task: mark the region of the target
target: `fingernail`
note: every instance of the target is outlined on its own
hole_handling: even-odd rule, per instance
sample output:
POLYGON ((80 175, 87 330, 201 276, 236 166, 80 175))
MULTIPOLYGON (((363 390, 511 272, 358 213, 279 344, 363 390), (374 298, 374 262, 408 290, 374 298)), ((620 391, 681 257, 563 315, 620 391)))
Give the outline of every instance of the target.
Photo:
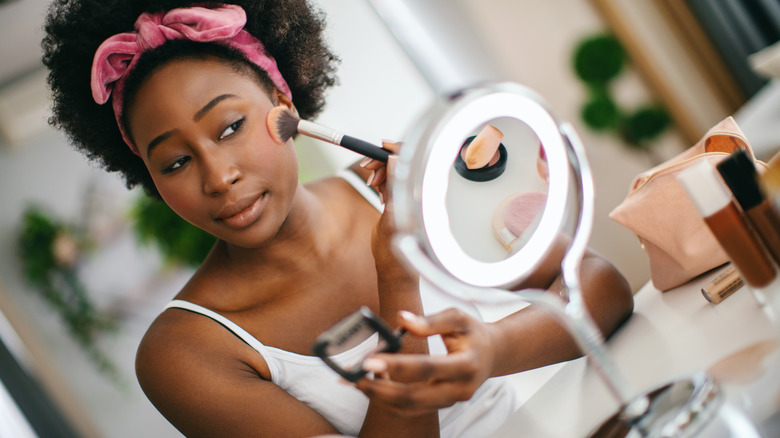
POLYGON ((404 319, 405 321, 413 323, 420 323, 422 322, 422 318, 409 311, 403 310, 402 309, 399 313, 400 317, 404 319))
POLYGON ((375 171, 372 171, 370 175, 367 180, 366 184, 370 187, 374 179, 375 175, 375 171))
POLYGON ((396 167, 398 158, 397 155, 392 155, 388 157, 387 166, 387 168, 388 178, 392 178, 394 176, 395 168, 396 167))
POLYGON ((362 368, 366 371, 377 373, 382 373, 386 372, 387 368, 387 364, 385 360, 374 358, 368 358, 362 363, 362 368))
POLYGON ((383 193, 381 191, 379 192, 378 193, 380 199, 380 203, 382 204, 385 204, 385 201, 383 193))
POLYGON ((359 165, 360 167, 364 167, 368 165, 372 160, 370 157, 366 157, 360 161, 359 165))

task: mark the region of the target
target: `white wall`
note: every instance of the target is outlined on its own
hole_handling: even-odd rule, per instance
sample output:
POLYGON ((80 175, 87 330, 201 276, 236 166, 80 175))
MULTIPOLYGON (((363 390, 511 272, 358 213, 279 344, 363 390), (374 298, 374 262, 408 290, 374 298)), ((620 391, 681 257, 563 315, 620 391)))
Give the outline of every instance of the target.
MULTIPOLYGON (((433 99, 433 93, 374 12, 367 0, 314 0, 327 15, 326 39, 341 60, 338 72, 339 84, 329 92, 325 110, 317 122, 378 145, 383 139, 401 140, 408 128, 433 99)), ((337 167, 343 167, 363 157, 337 146, 324 145, 324 149, 337 167)))

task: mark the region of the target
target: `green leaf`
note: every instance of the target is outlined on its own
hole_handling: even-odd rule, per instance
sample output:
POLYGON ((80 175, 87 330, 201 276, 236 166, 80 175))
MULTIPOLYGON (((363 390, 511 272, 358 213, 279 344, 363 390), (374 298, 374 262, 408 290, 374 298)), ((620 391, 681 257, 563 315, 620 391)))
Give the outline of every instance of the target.
POLYGON ((581 112, 581 116, 584 122, 587 126, 595 131, 606 131, 614 129, 618 126, 620 119, 620 110, 610 96, 605 93, 597 93, 592 96, 590 100, 583 105, 581 112))
POLYGON ((671 121, 670 117, 665 109, 657 105, 649 105, 639 109, 624 119, 620 131, 623 138, 627 143, 636 147, 645 148, 650 141, 656 138, 670 125, 671 121))
POLYGON ((603 34, 590 37, 582 41, 576 48, 574 52, 573 62, 575 72, 580 79, 587 83, 604 85, 618 76, 621 72, 625 63, 626 55, 619 41, 614 36, 607 34, 603 34))

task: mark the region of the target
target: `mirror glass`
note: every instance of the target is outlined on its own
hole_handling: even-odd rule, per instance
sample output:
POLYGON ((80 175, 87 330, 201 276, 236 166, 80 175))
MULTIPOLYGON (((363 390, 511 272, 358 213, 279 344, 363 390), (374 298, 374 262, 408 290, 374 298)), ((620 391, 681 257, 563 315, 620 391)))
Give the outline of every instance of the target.
MULTIPOLYGON (((446 204, 451 232, 460 248, 471 257, 479 261, 489 263, 503 260, 526 243, 536 228, 547 200, 546 165, 539 138, 527 124, 511 118, 501 117, 487 123, 502 134, 501 144, 506 152, 504 162, 503 151, 496 150, 493 158, 483 169, 494 169, 501 174, 486 181, 473 180, 463 176, 456 168, 455 160, 449 174, 449 188, 446 195, 446 204)), ((486 126, 479 126, 469 134, 469 138, 478 135, 486 126)), ((473 144, 469 144, 462 150, 461 155, 473 144)))

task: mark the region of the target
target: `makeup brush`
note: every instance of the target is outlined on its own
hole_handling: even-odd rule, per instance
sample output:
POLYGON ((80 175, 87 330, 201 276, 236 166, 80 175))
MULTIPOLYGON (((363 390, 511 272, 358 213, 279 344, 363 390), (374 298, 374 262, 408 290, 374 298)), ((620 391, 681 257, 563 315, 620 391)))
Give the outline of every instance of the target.
POLYGON ((465 149, 463 159, 469 169, 478 169, 491 164, 491 161, 498 160, 498 149, 504 136, 503 133, 492 125, 486 125, 465 149))
POLYGON ((344 134, 338 131, 299 118, 287 107, 280 105, 273 108, 269 113, 267 119, 267 127, 272 138, 280 144, 284 143, 296 134, 300 134, 340 146, 381 162, 387 162, 389 156, 392 152, 370 143, 344 134))

